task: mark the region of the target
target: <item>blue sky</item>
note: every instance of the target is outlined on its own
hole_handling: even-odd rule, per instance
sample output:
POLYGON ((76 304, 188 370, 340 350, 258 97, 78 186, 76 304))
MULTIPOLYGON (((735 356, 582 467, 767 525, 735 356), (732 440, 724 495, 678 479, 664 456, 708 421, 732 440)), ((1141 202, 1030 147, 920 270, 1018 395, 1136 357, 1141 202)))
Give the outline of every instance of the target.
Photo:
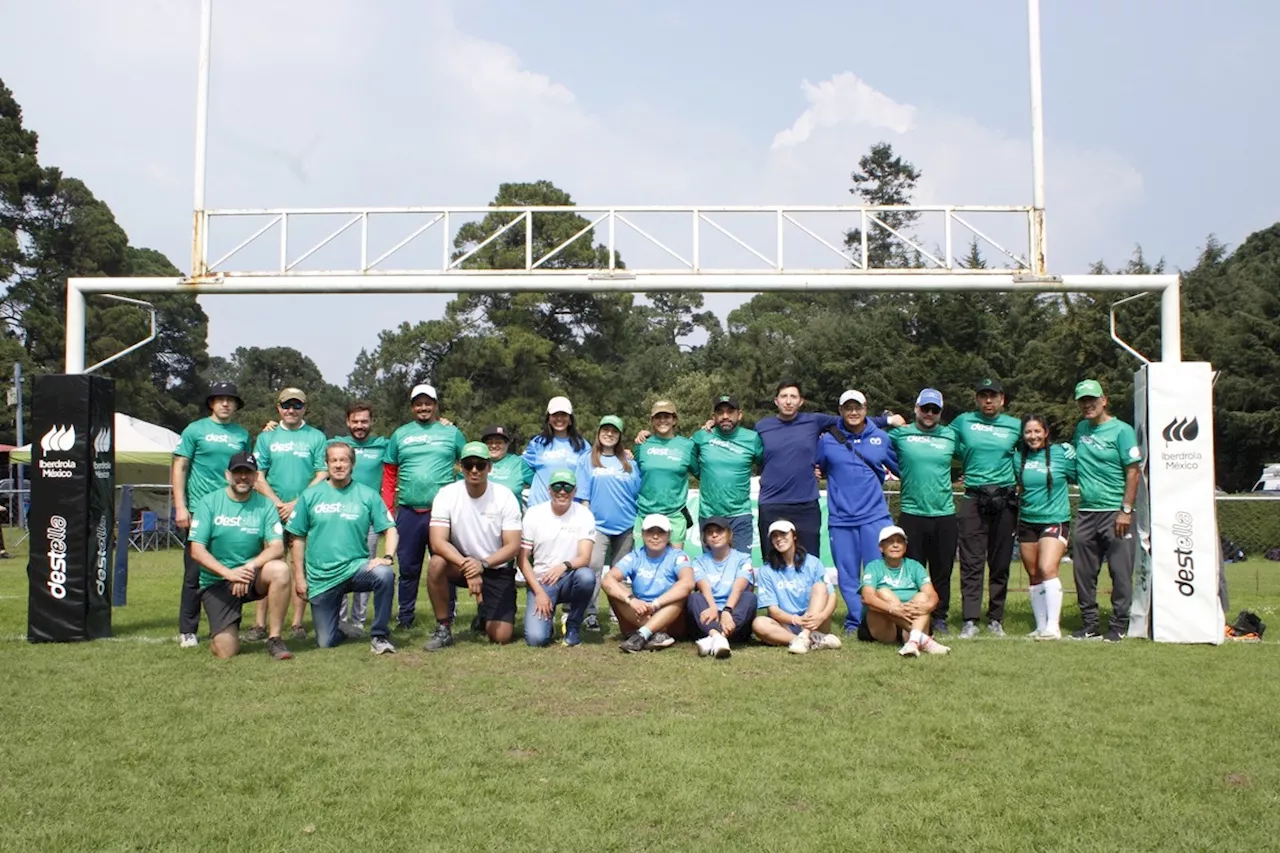
MULTIPOLYGON (((586 204, 833 204, 850 202, 848 173, 871 144, 883 138, 924 171, 920 202, 1028 204, 1031 193, 1025 4, 1020 0, 886 2, 667 2, 524 3, 509 1, 359 3, 354 0, 216 0, 208 200, 211 207, 486 204, 500 181, 548 178, 586 204)), ((1043 0, 1044 62, 1051 272, 1082 272, 1093 259, 1122 264, 1136 244, 1176 266, 1189 266, 1210 232, 1232 245, 1277 219, 1280 175, 1273 153, 1280 122, 1270 105, 1280 70, 1273 43, 1280 32, 1280 5, 1238 2, 1206 6, 1186 0, 1043 0)), ((181 268, 188 268, 198 4, 195 0, 0 0, 0 75, 24 107, 26 124, 40 133, 42 160, 84 180, 113 210, 134 244, 161 249, 181 268)), ((342 385, 360 347, 374 347, 379 329, 440 315, 444 296, 402 297, 207 297, 211 353, 225 355, 238 345, 293 345, 316 360, 329 380, 342 385)), ((724 296, 708 300, 722 316, 740 299, 724 296)))

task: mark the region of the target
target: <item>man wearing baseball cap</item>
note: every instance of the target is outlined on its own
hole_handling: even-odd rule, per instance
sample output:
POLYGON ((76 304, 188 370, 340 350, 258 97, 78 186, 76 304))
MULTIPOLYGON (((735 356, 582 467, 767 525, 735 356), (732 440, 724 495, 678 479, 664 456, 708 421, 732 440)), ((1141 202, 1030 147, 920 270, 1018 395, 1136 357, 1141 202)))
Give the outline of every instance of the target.
POLYGON ((695 585, 691 561, 685 552, 670 545, 671 521, 665 514, 653 513, 644 517, 641 522, 644 547, 629 552, 618 561, 603 578, 602 585, 624 636, 619 650, 628 653, 664 649, 674 644, 673 633, 682 633, 685 602, 695 585))
POLYGON ((431 384, 421 383, 410 389, 409 398, 414 419, 396 429, 388 441, 383 470, 382 499, 394 514, 398 536, 397 559, 400 565, 398 626, 406 630, 413 625, 423 564, 429 551, 431 508, 438 491, 454 481, 456 464, 466 443, 463 433, 454 426, 440 423, 437 391, 431 384))
POLYGON ((515 494, 523 514, 525 507, 525 490, 530 487, 534 479, 534 471, 523 458, 509 453, 511 438, 510 431, 503 426, 495 424, 485 427, 481 434, 480 440, 488 447, 491 465, 488 482, 504 485, 515 494))
POLYGON ((1014 459, 1021 432, 1020 420, 1002 412, 1006 399, 999 379, 987 377, 975 384, 976 410, 960 414, 951 424, 957 436, 957 455, 962 462, 965 491, 957 514, 960 564, 963 625, 959 636, 964 640, 978 635, 985 569, 989 565, 988 631, 999 638, 1005 636, 1002 624, 1016 529, 1018 499, 1014 459))
POLYGON ((481 442, 467 442, 460 451, 463 479, 440 488, 433 499, 430 518, 431 557, 429 562, 427 584, 437 626, 425 647, 427 651, 439 651, 453 644, 450 588, 465 586, 477 600, 479 620, 491 642, 505 644, 512 641, 516 611, 516 585, 514 560, 520 548, 521 520, 518 502, 510 489, 487 480, 491 466, 488 448, 481 442))
MULTIPOLYGON (((697 447, 693 441, 676 433, 677 414, 675 405, 669 401, 659 400, 651 408, 652 434, 641 444, 637 444, 634 449, 635 460, 642 474, 641 488, 637 500, 637 511, 641 516, 660 514, 667 517, 670 525, 669 540, 674 547, 683 548, 690 519, 686 506, 688 497, 690 475, 698 476, 697 447)), ((637 535, 644 536, 637 524, 637 535)))
POLYGON ((740 425, 742 416, 741 405, 736 397, 724 393, 714 400, 712 416, 714 423, 713 430, 698 430, 692 437, 697 453, 699 472, 699 523, 701 527, 712 516, 727 519, 735 550, 751 554, 754 537, 751 498, 751 480, 753 469, 759 467, 763 460, 763 446, 757 433, 740 425))
POLYGON ((595 591, 595 575, 589 566, 595 542, 595 522, 591 510, 574 500, 578 479, 573 471, 562 469, 549 475, 550 500, 530 508, 523 519, 519 565, 527 586, 524 628, 526 643, 531 646, 544 646, 551 643, 556 605, 562 605, 566 612, 564 642, 567 647, 581 644, 580 630, 588 604, 595 591))
POLYGON ((1103 639, 1109 642, 1120 642, 1127 633, 1132 601, 1132 580, 1136 551, 1136 541, 1132 529, 1133 511, 1142 461, 1142 453, 1133 427, 1110 414, 1107 399, 1098 380, 1086 379, 1076 385, 1074 395, 1083 419, 1076 426, 1073 438, 1080 495, 1080 503, 1073 535, 1073 569, 1083 625, 1071 634, 1073 639, 1099 639, 1097 588, 1102 558, 1106 557, 1113 585, 1109 626, 1103 639))
MULTIPOLYGON (((307 395, 301 389, 289 387, 279 391, 277 403, 279 423, 276 429, 259 433, 254 450, 259 466, 257 489, 275 506, 282 523, 290 518, 300 495, 310 486, 323 480, 326 476, 325 449, 327 439, 322 431, 305 422, 307 395)), ((305 639, 306 633, 303 623, 306 605, 305 597, 294 595, 291 637, 297 640, 305 639)), ((249 638, 256 639, 265 634, 265 612, 258 606, 255 616, 255 627, 248 633, 249 638)), ((292 559, 291 536, 286 529, 285 541, 286 559, 292 559)))
POLYGON ((900 644, 899 654, 905 657, 918 657, 921 652, 928 654, 947 654, 950 649, 934 640, 927 632, 931 613, 936 605, 936 593, 925 568, 918 562, 906 557, 907 539, 905 531, 900 526, 888 525, 880 531, 878 537, 882 558, 871 561, 863 570, 860 590, 865 609, 865 619, 859 628, 858 637, 862 641, 900 644))
MULTIPOLYGON (((205 402, 209 415, 193 422, 184 429, 173 455, 171 478, 175 525, 186 530, 191 523, 191 512, 202 498, 225 487, 228 462, 234 455, 250 449, 250 438, 246 428, 232 422, 235 412, 244 406, 234 382, 216 382, 211 385, 205 402)), ((196 646, 201 604, 200 564, 192 557, 189 540, 183 551, 184 568, 179 617, 180 646, 187 648, 196 646)))
POLYGON ((576 470, 584 457, 590 455, 590 446, 577 428, 573 405, 567 397, 557 396, 549 399, 542 431, 528 442, 522 458, 534 470, 534 479, 529 488, 528 506, 532 507, 548 500, 549 475, 556 470, 576 470))
POLYGON ((206 494, 196 503, 189 525, 188 547, 199 568, 199 593, 209 620, 212 653, 219 658, 233 657, 239 650, 239 629, 244 602, 266 599, 269 621, 266 651, 275 661, 293 658, 281 636, 291 591, 288 565, 283 561, 282 526, 272 504, 254 489, 259 465, 252 455, 241 450, 231 457, 224 473, 225 487, 206 494))
POLYGON ((895 448, 901 473, 901 507, 898 523, 906 533, 908 557, 927 567, 938 601, 932 615, 933 634, 949 634, 947 622, 958 535, 952 480, 952 467, 958 440, 952 426, 942 424, 943 396, 936 388, 923 388, 916 399, 914 423, 892 430, 889 434, 895 448))

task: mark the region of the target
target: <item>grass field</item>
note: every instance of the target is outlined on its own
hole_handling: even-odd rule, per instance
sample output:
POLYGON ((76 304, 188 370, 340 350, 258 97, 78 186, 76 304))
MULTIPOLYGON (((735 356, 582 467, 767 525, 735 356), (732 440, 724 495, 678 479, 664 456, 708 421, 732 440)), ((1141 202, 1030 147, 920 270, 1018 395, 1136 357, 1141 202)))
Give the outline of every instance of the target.
MULTIPOLYGON (((622 850, 1266 850, 1280 845, 1280 643, 1195 647, 1026 642, 1019 639, 954 641, 951 656, 903 661, 891 649, 848 642, 843 650, 798 656, 745 646, 724 662, 697 658, 688 643, 660 653, 623 656, 612 638, 571 649, 492 648, 461 634, 458 648, 430 656, 420 650, 428 626, 396 639, 401 653, 375 659, 361 642, 326 651, 302 650, 292 662, 272 664, 257 644, 232 662, 214 661, 206 648, 180 650, 174 640, 180 557, 174 552, 137 556, 132 562, 129 606, 115 611, 115 640, 62 646, 25 643, 25 558, 0 563, 0 780, 0 850, 622 850)), ((1229 566, 1234 610, 1252 608, 1280 632, 1280 564, 1229 566)), ((1031 627, 1026 593, 1013 592, 1007 626, 1015 636, 1031 627)))

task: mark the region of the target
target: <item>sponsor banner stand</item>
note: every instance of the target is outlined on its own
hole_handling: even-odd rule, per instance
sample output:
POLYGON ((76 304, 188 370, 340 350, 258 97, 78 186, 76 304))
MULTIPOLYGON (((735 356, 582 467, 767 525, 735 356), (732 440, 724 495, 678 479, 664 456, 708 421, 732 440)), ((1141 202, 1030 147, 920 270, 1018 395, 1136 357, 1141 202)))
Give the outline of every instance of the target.
POLYGON ((1146 364, 1135 377, 1136 427, 1145 458, 1138 505, 1139 547, 1130 635, 1148 636, 1159 642, 1222 644, 1225 622, 1219 595, 1221 567, 1218 558, 1213 439, 1212 367, 1204 362, 1146 364))
POLYGON ((108 566, 114 538, 114 449, 112 431, 114 392, 110 379, 83 375, 47 375, 35 377, 32 412, 35 438, 32 443, 28 627, 27 635, 30 642, 64 642, 111 636, 111 593, 108 566))

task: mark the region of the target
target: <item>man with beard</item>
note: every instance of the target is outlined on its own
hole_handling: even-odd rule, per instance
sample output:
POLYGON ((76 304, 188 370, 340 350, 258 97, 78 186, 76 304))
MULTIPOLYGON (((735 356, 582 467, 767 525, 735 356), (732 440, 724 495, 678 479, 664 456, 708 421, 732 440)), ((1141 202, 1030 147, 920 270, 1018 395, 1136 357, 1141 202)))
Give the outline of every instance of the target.
MULTIPOLYGON (((382 484, 384 459, 387 442, 386 437, 372 435, 372 404, 365 400, 357 400, 346 407, 346 422, 349 434, 334 439, 352 447, 355 454, 355 463, 351 479, 379 493, 382 484)), ((343 598, 339 612, 340 628, 343 632, 352 636, 362 635, 369 597, 369 592, 357 592, 343 598)), ((378 539, 378 532, 371 526, 368 535, 367 542, 370 560, 375 559, 378 539)))
POLYGON ((751 480, 753 465, 761 465, 763 458, 763 448, 760 437, 755 431, 740 426, 742 413, 739 401, 731 395, 720 395, 713 405, 714 428, 710 431, 700 429, 692 437, 697 449, 699 464, 699 527, 709 518, 720 517, 727 521, 735 549, 750 554, 752 550, 754 536, 751 507, 751 480))

